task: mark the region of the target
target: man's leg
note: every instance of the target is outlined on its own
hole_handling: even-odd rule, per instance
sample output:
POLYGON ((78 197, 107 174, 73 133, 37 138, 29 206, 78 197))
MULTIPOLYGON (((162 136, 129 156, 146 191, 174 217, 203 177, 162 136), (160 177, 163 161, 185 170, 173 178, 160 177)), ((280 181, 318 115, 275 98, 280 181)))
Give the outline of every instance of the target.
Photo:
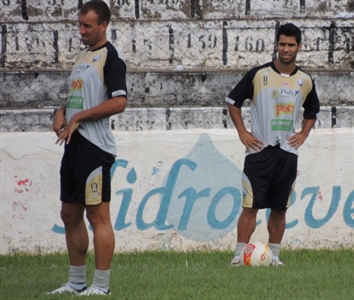
POLYGON ((115 246, 115 241, 113 229, 110 217, 110 202, 103 202, 98 205, 92 206, 86 206, 87 217, 93 229, 96 268, 93 282, 93 286, 101 289, 104 293, 109 293, 110 266, 115 246))
POLYGON ((279 266, 283 266, 283 263, 279 260, 279 256, 281 247, 281 242, 285 231, 286 221, 286 210, 282 211, 272 209, 271 212, 268 222, 267 229, 268 227, 269 237, 269 246, 273 253, 273 265, 279 266))
POLYGON ((74 203, 68 203, 62 202, 61 217, 64 223, 65 229, 66 240, 69 256, 70 261, 70 265, 75 266, 83 266, 85 265, 87 250, 88 250, 89 240, 87 229, 83 217, 84 207, 79 200, 74 203))
POLYGON ((87 229, 83 217, 84 207, 79 200, 73 203, 68 203, 62 202, 61 217, 65 226, 66 241, 69 255, 70 264, 69 275, 69 283, 71 287, 78 291, 86 290, 86 271, 85 266, 87 250, 88 250, 89 240, 87 229))
POLYGON ((102 202, 101 204, 93 206, 86 206, 87 213, 87 217, 93 229, 95 257, 96 263, 96 269, 101 270, 106 270, 110 268, 111 261, 115 245, 115 241, 114 236, 113 229, 110 217, 110 202, 102 202))
POLYGON ((239 266, 241 262, 240 261, 240 256, 241 252, 244 247, 249 241, 256 227, 256 220, 258 209, 250 208, 243 208, 243 210, 239 218, 237 228, 237 242, 234 254, 234 258, 231 262, 231 266, 239 266))
POLYGON ((238 221, 237 232, 237 242, 240 243, 248 243, 256 227, 256 220, 258 209, 250 208, 243 208, 243 210, 238 221))
POLYGON ((84 291, 86 288, 86 278, 85 261, 89 242, 87 229, 83 217, 84 207, 79 200, 74 203, 70 203, 62 202, 61 217, 64 223, 66 240, 70 263, 69 276, 68 282, 61 287, 47 294, 60 294, 66 292, 78 293, 84 291))
POLYGON ((269 243, 271 243, 280 244, 282 240, 285 230, 286 214, 286 210, 282 211, 272 209, 270 215, 267 226, 269 234, 269 243))

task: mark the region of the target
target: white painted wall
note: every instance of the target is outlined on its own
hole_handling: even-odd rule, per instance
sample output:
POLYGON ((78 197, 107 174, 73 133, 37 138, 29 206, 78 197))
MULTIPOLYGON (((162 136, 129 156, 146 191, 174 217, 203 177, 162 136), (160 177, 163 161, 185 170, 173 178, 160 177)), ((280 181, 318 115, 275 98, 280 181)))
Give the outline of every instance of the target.
MULTIPOLYGON (((112 199, 111 214, 116 240, 116 251, 155 249, 197 249, 205 247, 212 249, 233 249, 235 245, 236 222, 240 211, 241 171, 243 167, 244 149, 234 129, 194 129, 196 130, 169 131, 114 132, 118 146, 117 166, 112 181, 112 199), (192 195, 203 191, 204 196, 194 200, 193 206, 185 206, 185 197, 180 195, 192 195), (179 162, 183 163, 180 168, 176 168, 179 162)), ((55 144, 55 133, 2 133, 0 134, 1 150, 1 195, 0 255, 17 251, 25 251, 33 253, 40 251, 49 252, 65 250, 65 240, 60 216, 59 185, 59 169, 63 148, 55 144)), ((288 213, 286 233, 283 242, 288 247, 312 248, 348 246, 354 246, 354 128, 339 128, 335 129, 315 129, 300 150, 298 177, 292 205, 288 213)), ((266 214, 264 210, 258 217, 259 223, 252 240, 267 240, 266 223, 266 214)))

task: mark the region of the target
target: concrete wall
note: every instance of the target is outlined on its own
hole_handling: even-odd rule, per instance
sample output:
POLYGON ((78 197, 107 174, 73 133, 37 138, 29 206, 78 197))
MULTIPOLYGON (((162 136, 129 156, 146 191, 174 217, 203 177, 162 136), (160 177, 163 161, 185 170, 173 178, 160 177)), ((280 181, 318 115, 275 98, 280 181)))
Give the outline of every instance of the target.
MULTIPOLYGON (((133 72, 127 74, 128 96, 128 107, 132 108, 153 107, 167 108, 182 107, 194 107, 223 106, 225 98, 245 73, 245 70, 232 71, 202 71, 144 72, 133 72)), ((60 106, 65 103, 68 90, 67 82, 70 72, 49 72, 45 71, 11 72, 0 72, 0 109, 8 109, 12 108, 21 109, 31 108, 35 109, 56 106, 60 106)), ((322 106, 354 106, 354 71, 318 71, 309 71, 314 79, 322 106)))
MULTIPOLYGON (((167 249, 187 250, 192 249, 234 249, 236 226, 241 207, 241 172, 243 168, 244 149, 234 129, 206 130, 114 132, 118 147, 118 155, 112 171, 112 199, 111 214, 116 240, 116 251, 167 249)), ((65 249, 64 229, 59 214, 60 207, 59 194, 59 167, 63 148, 54 144, 56 139, 53 133, 0 133, 1 151, 0 173, 1 177, 0 254, 22 251, 34 253, 60 251, 65 249)), ((324 248, 353 247, 354 209, 354 128, 340 129, 315 129, 301 148, 295 192, 291 200, 292 204, 287 216, 287 228, 284 238, 284 246, 295 248, 324 248)), ((257 228, 252 240, 267 241, 266 221, 269 213, 262 210, 257 219, 257 228)))
MULTIPOLYGON (((225 96, 249 67, 269 61, 275 57, 274 41, 276 31, 280 24, 290 21, 296 23, 303 31, 303 50, 298 56, 298 63, 316 77, 322 105, 353 105, 354 31, 354 0, 289 0, 274 1, 270 0, 187 0, 125 0, 107 1, 112 11, 112 21, 108 31, 108 37, 125 55, 128 65, 129 107, 182 107, 221 106, 225 96)), ((0 6, 0 108, 40 108, 59 105, 65 101, 67 74, 81 45, 76 23, 78 6, 84 1, 64 0, 47 1, 39 0, 18 1, 12 0, 2 0, 0 6)))
MULTIPOLYGON (((317 67, 353 68, 353 25, 354 5, 353 0, 329 0, 325 1, 309 0, 289 0, 273 1, 254 0, 244 1, 235 0, 227 1, 211 0, 205 1, 155 0, 117 1, 106 1, 112 10, 112 23, 109 29, 109 37, 125 54, 131 68, 170 68, 177 65, 192 67, 246 67, 269 60, 274 56, 274 35, 279 23, 290 21, 296 22, 302 29, 304 36, 304 51, 299 58, 300 64, 304 66, 317 67)), ((64 0, 54 1, 32 0, 20 4, 14 0, 5 0, 1 2, 0 21, 1 65, 10 69, 27 68, 66 68, 73 60, 74 56, 80 45, 80 39, 76 27, 77 9, 83 1, 64 0)))
MULTIPOLYGON (((210 107, 182 108, 178 107, 164 108, 127 108, 124 113, 112 116, 110 119, 111 129, 119 131, 167 130, 206 129, 223 129, 234 128, 234 125, 228 113, 227 107, 210 107)), ((48 109, 0 110, 1 132, 35 132, 52 131, 53 114, 54 108, 48 109)), ((322 106, 318 115, 317 120, 314 126, 319 129, 332 128, 343 128, 354 127, 354 107, 330 107, 322 106)), ((250 129, 250 113, 249 108, 243 107, 243 120, 247 128, 250 129)), ((295 124, 296 128, 301 128, 303 120, 301 115, 295 124)))
MULTIPOLYGON (((129 20, 113 22, 110 28, 110 39, 116 47, 122 50, 131 69, 172 69, 177 66, 182 66, 188 68, 243 68, 266 62, 272 59, 275 54, 274 43, 276 30, 280 22, 273 19, 263 20, 230 20, 226 21, 220 16, 219 20, 177 21, 172 20, 164 21, 146 21, 138 22, 129 20)), ((63 22, 55 23, 25 23, 5 24, 0 27, 0 41, 4 46, 1 56, 2 60, 1 65, 8 69, 29 69, 44 68, 55 69, 70 68, 77 52, 80 48, 80 38, 77 27, 73 21, 63 22)), ((289 19, 283 19, 281 23, 290 21, 294 22, 302 29, 304 37, 303 53, 299 54, 298 61, 301 66, 313 68, 340 68, 349 69, 354 67, 353 54, 354 31, 352 14, 351 18, 335 20, 306 18, 297 20, 289 19)))

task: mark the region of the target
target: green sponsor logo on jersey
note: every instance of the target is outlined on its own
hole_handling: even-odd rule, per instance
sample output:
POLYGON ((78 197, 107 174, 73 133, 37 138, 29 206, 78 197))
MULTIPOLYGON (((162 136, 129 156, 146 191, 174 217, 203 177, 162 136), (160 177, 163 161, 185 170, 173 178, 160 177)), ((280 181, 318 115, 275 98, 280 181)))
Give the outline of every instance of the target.
POLYGON ((271 122, 271 130, 274 131, 286 131, 290 132, 292 130, 293 126, 293 120, 279 120, 273 119, 271 122))
POLYGON ((80 96, 69 96, 67 100, 67 108, 79 109, 83 109, 83 106, 84 98, 80 96))

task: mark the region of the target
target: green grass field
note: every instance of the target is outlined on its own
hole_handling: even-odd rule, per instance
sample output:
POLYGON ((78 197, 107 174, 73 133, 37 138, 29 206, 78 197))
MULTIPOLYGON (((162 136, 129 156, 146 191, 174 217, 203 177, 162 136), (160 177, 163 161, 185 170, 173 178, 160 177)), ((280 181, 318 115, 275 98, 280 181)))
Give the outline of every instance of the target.
MULTIPOLYGON (((245 299, 249 300, 258 299, 328 299, 332 300, 343 299, 354 299, 354 251, 350 249, 342 250, 282 250, 281 257, 286 267, 243 267, 233 268, 229 266, 232 256, 232 252, 211 252, 205 251, 183 252, 144 252, 115 254, 111 270, 111 299, 245 299)), ((68 280, 68 259, 66 254, 33 255, 16 254, 12 255, 0 256, 0 299, 72 299, 78 296, 66 295, 46 295, 45 292, 53 290, 68 280)), ((93 277, 94 267, 94 257, 91 252, 88 256, 87 279, 90 286, 93 277)), ((91 296, 90 299, 102 299, 102 296, 91 296)))

